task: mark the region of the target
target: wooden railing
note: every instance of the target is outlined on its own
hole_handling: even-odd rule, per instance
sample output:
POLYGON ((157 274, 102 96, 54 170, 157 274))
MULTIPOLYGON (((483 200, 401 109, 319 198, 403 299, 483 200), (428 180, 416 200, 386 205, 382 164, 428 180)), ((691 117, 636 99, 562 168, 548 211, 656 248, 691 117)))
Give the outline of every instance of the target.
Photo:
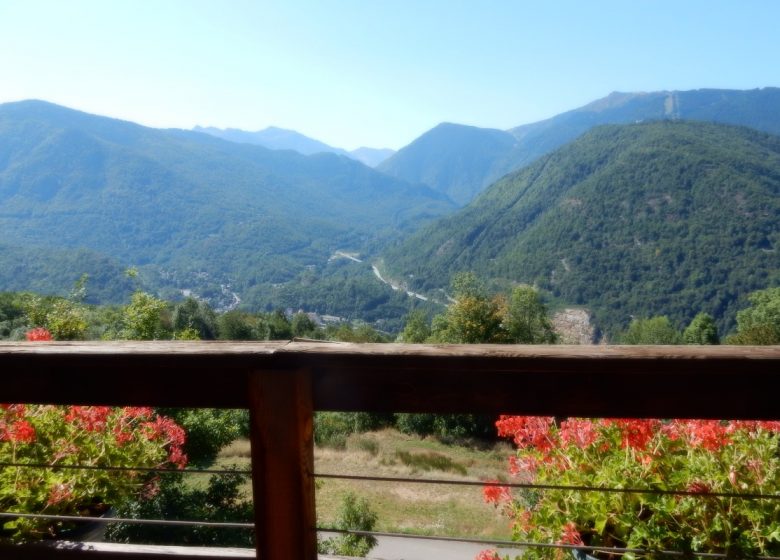
MULTIPOLYGON (((250 408, 257 557, 265 560, 316 559, 316 543, 313 465, 313 411, 320 410, 386 412, 479 413, 606 417, 780 419, 780 347, 502 346, 487 345, 445 346, 295 342, 245 343, 173 342, 127 343, 0 343, 0 402, 19 403, 229 408, 250 408)), ((161 552, 111 553, 18 546, 0 548, 0 558, 170 558, 161 552)))

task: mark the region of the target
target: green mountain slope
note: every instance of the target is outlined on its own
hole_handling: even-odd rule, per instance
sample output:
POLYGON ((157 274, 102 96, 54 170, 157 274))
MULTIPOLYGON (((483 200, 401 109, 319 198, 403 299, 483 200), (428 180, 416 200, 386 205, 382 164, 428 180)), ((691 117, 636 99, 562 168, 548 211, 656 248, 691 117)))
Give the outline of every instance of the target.
POLYGON ((484 188, 505 174, 518 169, 545 154, 573 140, 595 126, 606 124, 627 124, 651 120, 695 120, 746 126, 774 134, 780 134, 780 88, 765 88, 748 91, 705 89, 701 90, 641 93, 615 93, 582 107, 542 121, 514 128, 506 132, 458 125, 440 125, 425 134, 381 164, 378 169, 393 176, 414 182, 421 182, 447 194, 460 204, 465 204, 484 188))
POLYGON ((780 138, 749 129, 702 123, 664 121, 633 125, 599 127, 566 146, 494 184, 462 211, 429 225, 385 253, 384 260, 389 272, 397 278, 404 277, 415 291, 446 287, 452 273, 470 269, 499 283, 526 282, 545 287, 567 303, 586 305, 593 309, 598 324, 612 335, 634 316, 666 314, 680 324, 701 310, 714 314, 723 330, 731 325, 743 294, 780 282, 780 138))
POLYGON ((90 303, 112 303, 116 304, 126 302, 135 287, 133 282, 125 273, 125 269, 114 260, 84 249, 69 250, 26 247, 22 248, 0 244, 0 291, 27 291, 41 294, 67 296, 72 292, 75 284, 84 273, 88 275, 85 302, 90 303))
POLYGON ((392 176, 415 182, 423 183, 447 195, 461 205, 467 204, 482 188, 505 173, 503 159, 517 143, 515 139, 509 132, 448 123, 443 123, 426 133, 379 165, 377 169, 392 176))
POLYGON ((419 223, 450 211, 454 204, 438 192, 382 175, 353 160, 331 154, 304 156, 291 151, 273 151, 258 146, 238 144, 190 131, 152 129, 121 121, 86 114, 42 102, 32 101, 0 105, 0 240, 17 247, 86 248, 127 264, 145 266, 160 286, 213 291, 228 283, 236 293, 260 285, 291 281, 308 267, 323 265, 335 249, 365 251, 416 227, 419 223))

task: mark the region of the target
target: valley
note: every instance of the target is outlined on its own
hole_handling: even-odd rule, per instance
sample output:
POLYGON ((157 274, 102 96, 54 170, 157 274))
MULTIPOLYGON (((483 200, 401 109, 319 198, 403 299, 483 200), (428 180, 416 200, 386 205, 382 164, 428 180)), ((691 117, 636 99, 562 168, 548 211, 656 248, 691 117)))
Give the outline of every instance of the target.
POLYGON ((82 274, 90 275, 89 303, 121 303, 138 287, 173 301, 191 295, 221 310, 300 310, 366 322, 388 333, 399 332, 408 313, 422 305, 430 316, 448 304, 445 291, 456 272, 473 271, 497 291, 525 282, 540 289, 554 311, 576 306, 590 312, 596 329, 612 337, 634 317, 667 315, 680 327, 702 310, 715 317, 721 330, 730 330, 747 293, 778 284, 778 153, 780 88, 755 90, 702 90, 632 94, 617 93, 556 117, 503 131, 442 123, 371 169, 335 148, 289 130, 273 128, 255 133, 199 127, 196 131, 153 129, 35 101, 0 105, 0 290, 65 294, 82 274), (139 272, 131 283, 123 273, 130 266, 139 272), (742 127, 690 122, 685 119, 736 124, 742 127))

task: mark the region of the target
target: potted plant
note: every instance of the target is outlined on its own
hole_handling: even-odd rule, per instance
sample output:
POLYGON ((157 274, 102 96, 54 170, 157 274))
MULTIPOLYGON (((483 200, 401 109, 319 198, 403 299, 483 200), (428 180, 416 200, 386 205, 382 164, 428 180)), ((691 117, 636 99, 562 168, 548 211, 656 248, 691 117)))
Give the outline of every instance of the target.
MULTIPOLYGON (((616 558, 660 557, 664 551, 676 551, 693 556, 697 553, 720 553, 733 557, 778 556, 780 552, 780 499, 776 499, 780 483, 780 422, 692 420, 569 419, 558 422, 552 417, 502 416, 497 423, 499 435, 512 438, 519 450, 510 460, 509 470, 518 482, 578 489, 523 489, 513 494, 507 487, 485 486, 485 499, 500 508, 512 519, 513 537, 518 541, 580 546, 594 556, 616 558), (645 552, 608 552, 613 548, 645 552), (613 489, 607 492, 581 489, 613 489), (769 499, 756 496, 775 495, 769 499)), ((565 548, 528 547, 522 554, 523 558, 560 558, 565 548)), ((484 551, 479 559, 499 558, 493 551, 484 551)))

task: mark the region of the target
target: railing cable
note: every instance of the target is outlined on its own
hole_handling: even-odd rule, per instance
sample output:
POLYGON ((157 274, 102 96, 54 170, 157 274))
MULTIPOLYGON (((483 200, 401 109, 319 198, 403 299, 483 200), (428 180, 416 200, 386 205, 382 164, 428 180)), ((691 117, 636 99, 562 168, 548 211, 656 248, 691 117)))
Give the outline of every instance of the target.
POLYGON ((254 523, 229 522, 216 522, 181 520, 139 519, 108 517, 82 516, 56 515, 6 512, 0 512, 0 518, 14 518, 36 519, 56 521, 81 522, 85 522, 105 524, 114 523, 122 523, 140 525, 185 526, 191 526, 221 528, 254 529, 254 523))
POLYGON ((577 486, 508 482, 461 480, 393 477, 330 474, 326 473, 314 473, 314 478, 323 478, 367 481, 412 483, 419 484, 442 484, 466 486, 482 486, 529 489, 616 493, 690 496, 719 498, 760 499, 780 500, 780 494, 740 493, 653 489, 596 487, 586 486, 577 486))
POLYGON ((145 472, 163 474, 179 473, 188 474, 232 474, 251 475, 252 471, 244 469, 240 470, 236 469, 184 469, 141 467, 102 466, 96 465, 70 465, 37 463, 0 462, 0 468, 10 467, 23 468, 82 470, 128 471, 133 472, 145 472))

